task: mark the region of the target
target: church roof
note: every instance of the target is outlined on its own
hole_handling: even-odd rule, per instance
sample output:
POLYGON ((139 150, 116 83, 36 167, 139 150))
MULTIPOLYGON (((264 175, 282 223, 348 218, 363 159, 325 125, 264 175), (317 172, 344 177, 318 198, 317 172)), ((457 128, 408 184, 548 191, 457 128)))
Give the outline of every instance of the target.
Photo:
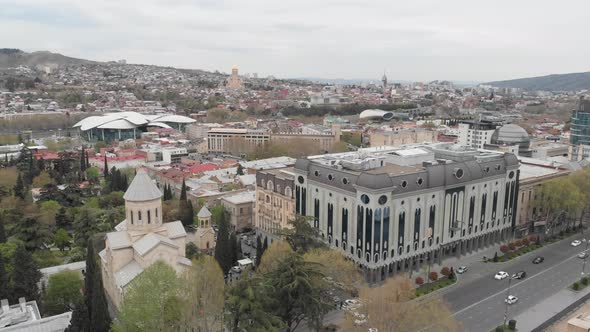
POLYGON ((130 282, 136 277, 143 272, 143 269, 136 260, 132 260, 118 271, 114 275, 117 286, 122 287, 126 286, 130 282))
POLYGON ((142 256, 144 255, 160 244, 165 244, 169 246, 175 248, 179 247, 170 239, 160 235, 153 233, 149 233, 141 239, 133 244, 133 248, 138 254, 142 256))
POLYGON ((152 180, 148 175, 143 169, 139 169, 132 182, 123 197, 126 201, 148 201, 162 198, 162 193, 157 187, 152 180))
POLYGON ((171 239, 174 239, 180 237, 186 236, 186 232, 184 228, 184 227, 180 221, 175 221, 173 222, 168 222, 163 224, 164 227, 166 227, 167 233, 167 237, 171 239))
POLYGON ((107 233, 107 239, 110 245, 110 246, 113 250, 131 247, 132 244, 126 231, 116 231, 118 232, 113 232, 107 233))
POLYGON ((206 206, 203 206, 199 212, 197 216, 199 217, 197 218, 208 218, 212 216, 211 212, 208 210, 206 206))

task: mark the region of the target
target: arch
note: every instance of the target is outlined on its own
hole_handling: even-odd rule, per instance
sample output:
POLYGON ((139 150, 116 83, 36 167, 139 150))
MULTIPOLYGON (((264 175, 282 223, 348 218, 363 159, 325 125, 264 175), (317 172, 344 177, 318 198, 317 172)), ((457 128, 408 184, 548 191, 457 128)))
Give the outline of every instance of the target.
POLYGON ((131 224, 134 224, 134 217, 133 210, 130 210, 130 218, 131 224))
POLYGON ((151 210, 147 210, 147 223, 150 224, 151 224, 151 210))
POLYGON ((138 210, 138 221, 141 222, 142 218, 141 210, 138 210))

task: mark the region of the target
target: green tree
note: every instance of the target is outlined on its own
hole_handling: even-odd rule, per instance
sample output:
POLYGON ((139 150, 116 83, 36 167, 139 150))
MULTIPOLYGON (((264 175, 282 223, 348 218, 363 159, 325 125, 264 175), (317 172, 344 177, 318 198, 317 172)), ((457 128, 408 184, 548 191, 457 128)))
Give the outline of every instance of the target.
POLYGON ((67 213, 66 208, 62 206, 58 211, 56 215, 55 216, 55 226, 58 228, 62 228, 67 229, 71 227, 72 225, 72 221, 70 217, 67 213))
POLYGON ((89 327, 92 331, 101 332, 105 332, 109 331, 111 321, 108 312, 106 297, 104 291, 101 272, 97 262, 97 258, 92 240, 87 241, 86 270, 84 284, 85 293, 84 294, 84 302, 88 315, 89 327))
POLYGON ((180 289, 180 283, 175 271, 164 262, 158 261, 149 267, 132 281, 127 292, 118 317, 119 319, 114 326, 114 331, 138 332, 143 331, 172 331, 176 329, 179 324, 181 310, 179 293, 180 289))
POLYGON ((90 332, 90 322, 87 307, 83 300, 81 298, 74 306, 72 311, 72 315, 69 326, 66 328, 64 332, 90 332))
POLYGON ((0 252, 0 285, 4 285, 0 288, 0 299, 5 299, 9 297, 11 292, 10 285, 9 281, 10 281, 9 275, 7 271, 6 270, 4 259, 2 254, 0 252))
POLYGON ((185 273, 182 280, 182 323, 181 330, 190 331, 221 331, 222 327, 224 308, 224 282, 223 273, 216 260, 210 256, 203 255, 197 259, 192 261, 192 265, 185 273))
POLYGON ((294 331, 304 319, 310 325, 319 328, 324 316, 332 307, 331 303, 326 301, 322 295, 327 289, 326 285, 322 281, 324 276, 319 270, 317 264, 305 261, 302 256, 296 253, 292 253, 279 261, 276 268, 265 274, 265 280, 273 291, 271 295, 276 303, 273 307, 273 314, 281 318, 286 325, 286 331, 294 331))
POLYGON ((187 188, 184 178, 183 180, 181 189, 180 200, 181 201, 186 201, 187 199, 187 188))
POLYGON ((4 222, 5 216, 4 218, 4 213, 0 212, 0 244, 3 243, 5 243, 7 238, 6 235, 4 222))
POLYGON ((220 217, 217 221, 218 229, 218 233, 216 243, 214 256, 218 262, 225 276, 233 265, 233 261, 234 255, 232 249, 233 246, 230 239, 230 229, 229 222, 225 216, 225 213, 222 213, 220 217))
POLYGON ((41 221, 47 225, 56 225, 56 216, 62 206, 57 201, 53 200, 47 200, 40 203, 40 210, 41 214, 40 217, 41 221))
POLYGON ((82 148, 80 154, 80 159, 79 163, 80 167, 80 173, 83 174, 84 174, 87 168, 86 159, 84 148, 82 148))
POLYGON ((25 190, 23 181, 20 171, 13 189, 14 195, 16 197, 23 199, 25 198, 25 190))
POLYGON ((228 291, 226 297, 227 309, 226 307, 228 328, 231 332, 252 331, 279 331, 284 328, 284 323, 280 318, 272 313, 270 309, 273 303, 269 302, 274 298, 269 295, 273 293, 261 277, 251 278, 244 276, 231 286, 228 291))
POLYGON ((71 241, 71 237, 67 231, 62 228, 59 228, 54 235, 54 243, 56 247, 57 247, 63 252, 66 247, 70 248, 71 241))
POLYGON ((42 248, 51 241, 50 235, 46 225, 39 222, 36 218, 30 217, 26 217, 15 227, 16 231, 16 237, 23 241, 26 249, 32 251, 42 248))
POLYGON ((257 267, 261 264, 260 263, 263 253, 263 246, 261 238, 261 235, 258 235, 256 239, 256 254, 255 267, 257 267))
POLYGON ((19 246, 14 253, 12 259, 12 271, 11 275, 12 285, 12 300, 17 301, 19 297, 24 297, 28 300, 40 300, 38 284, 41 278, 41 274, 30 252, 23 246, 19 246))
POLYGON ((86 179, 92 183, 98 183, 100 173, 98 169, 95 167, 90 167, 86 169, 86 179))
POLYGON ((315 248, 322 248, 326 246, 320 238, 318 229, 311 226, 308 217, 298 216, 295 219, 289 222, 292 227, 288 229, 283 229, 281 233, 294 250, 298 252, 303 253, 315 248))
POLYGON ((65 271, 54 274, 49 277, 48 285, 44 295, 44 308, 47 315, 56 315, 64 312, 73 310, 76 304, 82 300, 82 281, 78 272, 76 271, 65 271))
POLYGON ((103 175, 105 179, 108 179, 109 175, 109 171, 107 159, 106 154, 105 152, 104 160, 104 164, 103 175))

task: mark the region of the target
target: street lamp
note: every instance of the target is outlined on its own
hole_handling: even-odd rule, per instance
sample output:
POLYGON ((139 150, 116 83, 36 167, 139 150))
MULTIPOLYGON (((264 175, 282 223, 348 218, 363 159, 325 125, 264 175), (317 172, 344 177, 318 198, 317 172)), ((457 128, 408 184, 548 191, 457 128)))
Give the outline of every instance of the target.
POLYGON ((504 322, 503 326, 506 326, 508 315, 508 308, 509 304, 507 300, 509 298, 510 294, 510 288, 512 276, 508 275, 508 282, 507 295, 505 301, 505 309, 504 318, 504 322))

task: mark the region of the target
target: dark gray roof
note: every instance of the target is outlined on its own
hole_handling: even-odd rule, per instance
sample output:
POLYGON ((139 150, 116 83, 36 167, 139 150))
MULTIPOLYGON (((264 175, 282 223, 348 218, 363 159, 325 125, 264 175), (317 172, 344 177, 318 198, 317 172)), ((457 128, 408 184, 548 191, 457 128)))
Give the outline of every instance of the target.
POLYGON ((381 189, 390 187, 394 186, 392 180, 389 175, 384 173, 378 174, 374 174, 363 172, 359 176, 356 182, 357 185, 363 187, 373 189, 381 189))
POLYGON ((126 201, 148 201, 162 198, 162 194, 161 192, 152 180, 143 169, 139 169, 132 182, 123 197, 126 201))
POLYGON ((523 148, 527 148, 530 144, 530 139, 528 133, 521 127, 517 125, 513 124, 508 124, 496 129, 492 135, 491 139, 491 143, 500 145, 504 144, 511 145, 517 144, 523 148))

